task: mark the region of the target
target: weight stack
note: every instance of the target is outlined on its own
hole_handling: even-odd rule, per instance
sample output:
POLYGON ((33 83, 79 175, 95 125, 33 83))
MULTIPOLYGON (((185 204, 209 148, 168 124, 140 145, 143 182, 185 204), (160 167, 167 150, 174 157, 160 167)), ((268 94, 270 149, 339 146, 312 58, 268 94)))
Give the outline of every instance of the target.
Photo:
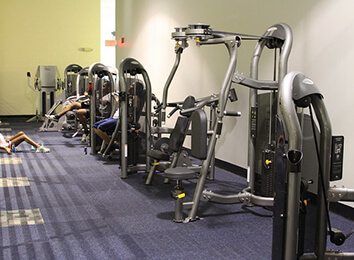
POLYGON ((275 170, 275 152, 271 150, 267 149, 262 152, 262 160, 263 162, 262 166, 261 181, 260 185, 261 195, 265 197, 273 197, 274 195, 275 170))

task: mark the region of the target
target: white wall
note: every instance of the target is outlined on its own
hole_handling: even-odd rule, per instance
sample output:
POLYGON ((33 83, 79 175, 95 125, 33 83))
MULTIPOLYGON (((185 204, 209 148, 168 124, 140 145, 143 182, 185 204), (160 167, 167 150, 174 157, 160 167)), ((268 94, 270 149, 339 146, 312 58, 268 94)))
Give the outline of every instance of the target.
POLYGON ((116 24, 115 13, 115 0, 101 0, 101 10, 100 8, 101 16, 100 31, 101 35, 100 39, 101 49, 100 58, 100 62, 104 64, 109 66, 116 67, 116 48, 113 46, 106 46, 106 40, 115 40, 115 36, 111 33, 115 31, 116 24))
MULTIPOLYGON (((124 37, 126 42, 117 49, 117 64, 124 58, 129 56, 137 59, 143 64, 150 75, 154 93, 162 99, 162 90, 174 60, 174 43, 171 39, 171 33, 176 26, 186 26, 191 23, 201 22, 211 24, 212 28, 219 30, 262 35, 267 28, 276 23, 283 22, 289 24, 293 31, 294 39, 293 47, 289 62, 289 71, 300 71, 306 74, 315 82, 322 92, 332 121, 333 135, 345 135, 345 152, 344 179, 335 184, 354 188, 354 166, 350 159, 354 157, 354 139, 353 135, 354 121, 351 117, 351 104, 354 100, 354 92, 352 87, 351 75, 353 68, 354 48, 350 43, 354 41, 354 17, 352 13, 354 3, 350 0, 335 1, 331 0, 306 0, 292 1, 270 0, 266 1, 256 0, 251 1, 235 0, 182 0, 178 1, 164 0, 116 0, 117 16, 117 39, 124 37)), ((190 47, 183 53, 181 64, 170 89, 169 100, 181 100, 189 94, 199 97, 218 93, 225 73, 228 57, 224 46, 209 46, 197 47, 190 41, 190 47)), ((241 111, 244 115, 240 118, 226 118, 222 137, 218 142, 216 150, 217 158, 243 167, 247 167, 248 93, 248 89, 241 86, 236 86, 239 101, 228 105, 230 109, 241 111)), ((255 43, 244 40, 239 50, 237 70, 246 74, 249 73, 250 62, 255 43)), ((272 79, 272 54, 265 54, 262 60, 261 79, 272 79)))

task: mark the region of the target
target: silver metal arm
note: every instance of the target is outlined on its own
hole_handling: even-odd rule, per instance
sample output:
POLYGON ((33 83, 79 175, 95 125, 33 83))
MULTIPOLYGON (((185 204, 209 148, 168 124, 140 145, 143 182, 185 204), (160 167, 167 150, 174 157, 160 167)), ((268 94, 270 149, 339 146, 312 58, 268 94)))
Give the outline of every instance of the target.
POLYGON ((86 68, 81 69, 76 79, 76 95, 79 100, 80 97, 80 81, 82 77, 86 75, 87 77, 88 73, 88 67, 84 67, 86 68))
POLYGON ((317 217, 317 221, 316 254, 319 258, 324 257, 324 252, 326 251, 327 235, 327 225, 328 221, 326 213, 327 209, 325 203, 328 207, 328 201, 325 201, 323 194, 328 192, 329 186, 330 175, 331 153, 332 133, 332 129, 328 114, 326 109, 322 98, 319 95, 311 97, 316 116, 318 120, 321 134, 319 146, 320 148, 320 160, 322 171, 322 176, 324 184, 324 187, 321 186, 319 181, 318 187, 317 206, 318 204, 317 217))
POLYGON ((175 52, 176 54, 175 62, 172 68, 164 87, 163 92, 163 96, 161 104, 161 118, 162 124, 165 124, 167 103, 168 91, 172 81, 179 66, 181 58, 181 54, 182 54, 184 49, 188 47, 187 38, 185 31, 186 31, 187 27, 176 27, 175 30, 176 31, 171 34, 172 35, 172 39, 176 40, 175 52))
POLYGON ((338 187, 334 186, 329 188, 327 197, 329 202, 349 201, 354 201, 354 189, 351 189, 343 187, 338 187))
POLYGON ((176 57, 175 62, 170 73, 166 83, 165 84, 163 92, 163 96, 161 106, 162 104, 162 110, 161 108, 162 116, 162 124, 166 123, 165 122, 166 114, 165 116, 167 104, 168 91, 172 81, 180 63, 182 51, 184 49, 178 49, 176 53, 176 57))
POLYGON ((277 90, 278 88, 278 82, 276 81, 270 81, 251 79, 253 78, 248 77, 243 74, 237 72, 234 74, 233 81, 235 83, 240 84, 247 87, 254 89, 261 90, 277 90))
MULTIPOLYGON (((259 62, 264 48, 267 45, 269 37, 273 37, 280 40, 283 40, 284 42, 281 47, 281 54, 279 58, 278 65, 278 76, 277 81, 279 86, 287 72, 287 64, 291 49, 292 45, 293 37, 291 29, 287 24, 283 23, 278 23, 268 28, 261 39, 258 43, 255 49, 251 62, 251 72, 250 77, 256 83, 258 79, 259 62)), ((253 194, 254 191, 256 160, 256 138, 253 134, 254 129, 251 127, 255 124, 250 124, 249 128, 248 153, 248 184, 253 194)), ((249 105, 251 109, 251 113, 249 115, 249 122, 253 122, 253 116, 252 111, 257 111, 258 104, 257 95, 258 97, 258 92, 257 88, 251 88, 249 91, 249 105)), ((246 83, 252 84, 246 80, 246 83)), ((271 127, 272 123, 271 121, 270 125, 271 127)))
POLYGON ((197 217, 197 211, 202 194, 211 161, 214 151, 217 139, 220 135, 223 118, 226 105, 230 88, 232 83, 232 77, 236 69, 238 49, 238 44, 233 45, 233 50, 232 54, 230 58, 229 66, 224 79, 220 93, 219 100, 218 109, 219 113, 216 121, 213 127, 214 131, 212 136, 208 145, 207 158, 203 162, 198 181, 193 198, 192 208, 189 212, 186 222, 195 220, 197 217))
MULTIPOLYGON (((281 114, 289 135, 288 146, 289 144, 288 164, 297 164, 301 163, 302 157, 292 161, 289 155, 291 151, 301 153, 302 149, 302 133, 299 121, 298 120, 296 111, 292 96, 294 78, 300 73, 292 72, 285 76, 283 81, 280 86, 279 93, 279 106, 281 114)), ((300 194, 301 172, 301 168, 297 170, 291 168, 288 173, 288 197, 287 204, 288 202, 286 217, 287 215, 286 224, 284 259, 295 259, 297 248, 297 235, 300 194)))
POLYGON ((201 199, 201 200, 224 204, 244 203, 246 204, 251 203, 255 203, 256 205, 263 206, 273 206, 274 200, 274 198, 270 197, 263 197, 252 194, 248 192, 241 192, 237 194, 225 195, 215 193, 211 191, 205 190, 201 199))

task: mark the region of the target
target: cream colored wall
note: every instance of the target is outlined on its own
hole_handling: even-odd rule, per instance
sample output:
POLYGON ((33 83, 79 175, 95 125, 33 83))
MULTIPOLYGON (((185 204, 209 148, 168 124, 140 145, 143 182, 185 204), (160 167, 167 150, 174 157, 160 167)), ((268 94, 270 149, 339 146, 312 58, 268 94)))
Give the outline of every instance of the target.
MULTIPOLYGON (((143 63, 150 75, 154 93, 161 99, 163 87, 174 61, 174 43, 171 39, 171 33, 176 26, 186 26, 191 23, 201 22, 211 24, 212 28, 219 30, 262 35, 270 25, 280 22, 288 23, 293 30, 294 40, 293 47, 289 62, 289 71, 301 71, 310 77, 322 91, 332 121, 333 135, 345 135, 345 150, 344 179, 333 184, 354 188, 354 166, 351 160, 354 156, 354 120, 350 117, 354 96, 351 74, 353 70, 354 48, 351 44, 354 40, 354 34, 352 29, 354 25, 353 4, 351 0, 334 1, 330 0, 310 0, 288 1, 272 0, 264 1, 222 0, 182 0, 178 1, 160 0, 117 0, 117 39, 124 36, 125 44, 117 49, 117 64, 127 56, 134 57, 143 63)), ((223 46, 209 46, 197 47, 190 41, 190 47, 183 53, 181 64, 170 89, 169 100, 182 100, 188 93, 197 97, 219 92, 228 59, 226 51, 223 46)), ((228 108, 243 112, 242 118, 226 118, 223 133, 217 145, 216 154, 218 158, 243 167, 247 167, 248 96, 248 90, 241 86, 236 86, 239 102, 228 104, 228 108)), ((244 41, 240 47, 237 69, 245 74, 249 73, 250 61, 255 43, 244 41)), ((263 56, 260 74, 261 79, 272 79, 272 53, 263 56)))
POLYGON ((35 93, 27 85, 26 71, 32 72, 32 83, 38 65, 56 65, 62 78, 66 66, 73 63, 77 63, 84 67, 100 60, 100 0, 62 0, 58 1, 52 0, 16 0, 12 1, 1 1, 0 16, 0 55, 0 115, 33 115, 35 111, 35 93), (93 48, 93 52, 82 52, 78 50, 83 47, 93 48))

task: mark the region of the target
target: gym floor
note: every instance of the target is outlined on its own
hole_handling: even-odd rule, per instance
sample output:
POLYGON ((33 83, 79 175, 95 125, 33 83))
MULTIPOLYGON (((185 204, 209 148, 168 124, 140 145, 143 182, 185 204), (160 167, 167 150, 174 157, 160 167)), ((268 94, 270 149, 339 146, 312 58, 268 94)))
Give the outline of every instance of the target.
MULTIPOLYGON (((163 184, 163 177, 156 175, 152 186, 144 186, 146 173, 131 173, 125 181, 121 179, 117 161, 103 159, 98 155, 84 154, 85 145, 80 143, 80 137, 71 138, 63 132, 38 132, 39 122, 26 123, 26 118, 17 117, 1 118, 0 132, 6 137, 23 130, 29 137, 51 149, 50 153, 45 154, 35 153, 28 144, 24 143, 19 146, 15 154, 9 156, 4 152, 0 153, 1 178, 0 182, 1 210, 0 234, 1 244, 0 259, 194 259, 271 259, 272 233, 272 211, 259 207, 248 208, 242 205, 224 205, 208 203, 201 203, 198 214, 205 219, 187 224, 178 224, 173 222, 175 202, 169 194, 174 184, 163 184)), ((246 184, 245 179, 222 169, 216 169, 216 181, 207 181, 206 188, 233 194, 243 189, 246 184)), ((332 226, 342 230, 347 233, 354 228, 353 221, 331 213, 332 226)), ((196 180, 184 181, 186 201, 191 200, 196 180)), ((354 249, 354 237, 350 237, 340 249, 347 251, 354 249)), ((328 248, 339 249, 333 245, 328 243, 328 248)))

